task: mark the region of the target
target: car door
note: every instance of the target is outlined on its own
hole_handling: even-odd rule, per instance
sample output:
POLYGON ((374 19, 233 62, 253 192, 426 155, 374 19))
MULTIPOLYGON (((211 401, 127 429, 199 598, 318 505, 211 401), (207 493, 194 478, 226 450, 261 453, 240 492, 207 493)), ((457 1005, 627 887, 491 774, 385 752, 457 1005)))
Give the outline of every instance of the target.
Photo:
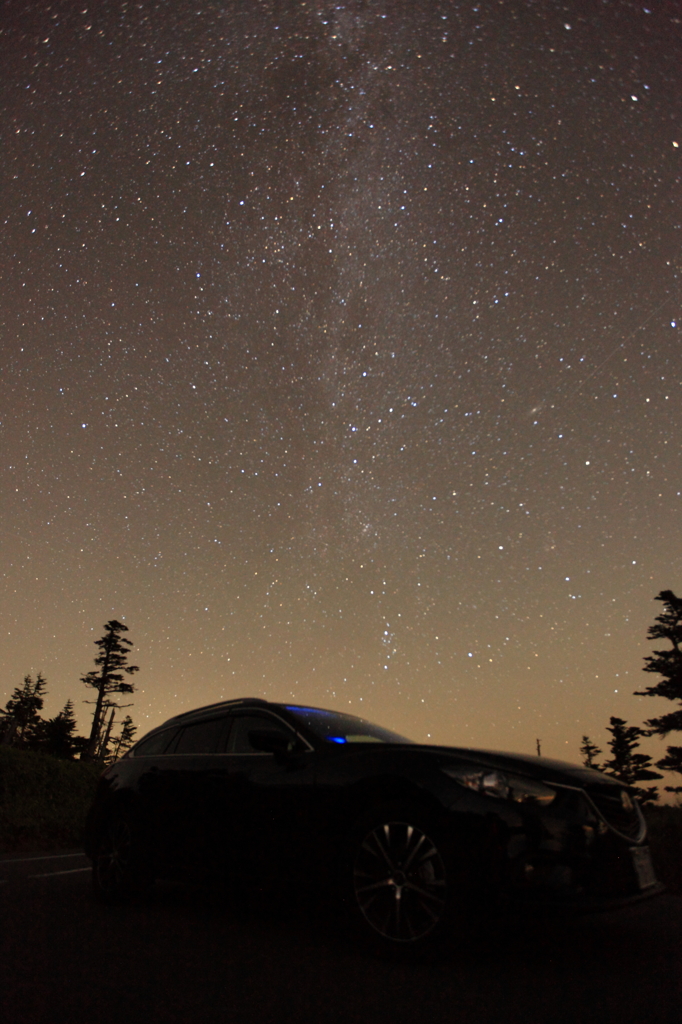
POLYGON ((155 780, 157 795, 156 806, 159 862, 173 874, 192 877, 202 881, 221 869, 219 856, 224 840, 229 784, 228 761, 226 750, 231 719, 225 714, 187 724, 181 729, 163 761, 162 772, 155 780))
POLYGON ((311 848, 311 813, 314 779, 314 753, 309 745, 299 737, 289 725, 274 715, 250 711, 235 715, 229 743, 230 783, 230 814, 239 869, 248 879, 267 885, 303 871, 311 848), (250 735, 264 730, 280 733, 284 741, 298 748, 297 752, 284 755, 264 752, 255 746, 250 735))

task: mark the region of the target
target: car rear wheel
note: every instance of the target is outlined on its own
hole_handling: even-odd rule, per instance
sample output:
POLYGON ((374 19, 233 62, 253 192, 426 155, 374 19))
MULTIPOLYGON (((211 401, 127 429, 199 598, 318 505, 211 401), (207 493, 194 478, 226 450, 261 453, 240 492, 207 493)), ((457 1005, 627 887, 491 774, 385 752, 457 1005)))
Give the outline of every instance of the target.
POLYGON ((347 899, 355 921, 367 938, 380 948, 397 951, 418 949, 432 943, 440 936, 452 914, 454 891, 458 874, 447 843, 443 839, 437 826, 417 809, 406 805, 388 804, 371 812, 357 826, 350 841, 345 864, 347 899))
POLYGON ((141 896, 151 887, 153 879, 145 858, 140 830, 131 812, 124 810, 117 810, 108 817, 101 832, 93 862, 92 879, 94 893, 99 900, 106 903, 122 903, 141 896))

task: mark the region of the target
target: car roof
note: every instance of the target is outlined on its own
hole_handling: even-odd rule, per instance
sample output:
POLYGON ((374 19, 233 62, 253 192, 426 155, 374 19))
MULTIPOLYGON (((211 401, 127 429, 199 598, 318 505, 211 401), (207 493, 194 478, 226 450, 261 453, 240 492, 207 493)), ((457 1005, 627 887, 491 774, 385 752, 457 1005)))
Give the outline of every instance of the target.
POLYGON ((247 697, 218 702, 184 712, 165 721, 159 728, 164 728, 185 723, 196 718, 202 718, 216 712, 231 710, 241 707, 278 707, 261 698, 247 697))

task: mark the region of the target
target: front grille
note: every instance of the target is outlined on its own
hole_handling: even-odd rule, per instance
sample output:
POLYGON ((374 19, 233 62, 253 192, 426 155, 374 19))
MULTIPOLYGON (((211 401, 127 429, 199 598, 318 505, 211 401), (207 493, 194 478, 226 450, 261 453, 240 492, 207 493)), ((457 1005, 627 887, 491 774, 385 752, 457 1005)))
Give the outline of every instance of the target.
POLYGON ((642 817, 633 801, 632 810, 623 805, 620 790, 606 792, 590 788, 587 791, 590 798, 602 816, 609 825, 620 833, 634 840, 638 840, 642 831, 642 817))

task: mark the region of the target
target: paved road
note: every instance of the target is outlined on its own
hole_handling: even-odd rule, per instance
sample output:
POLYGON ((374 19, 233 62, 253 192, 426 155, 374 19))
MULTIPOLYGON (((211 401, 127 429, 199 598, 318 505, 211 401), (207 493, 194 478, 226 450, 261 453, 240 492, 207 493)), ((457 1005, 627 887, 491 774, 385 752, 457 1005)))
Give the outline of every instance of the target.
POLYGON ((211 895, 167 886, 146 905, 116 908, 99 907, 90 897, 86 859, 69 850, 58 856, 33 859, 28 855, 0 858, 0 995, 3 1024, 209 1024, 213 1022, 355 1024, 573 1024, 682 1024, 682 898, 667 895, 621 910, 568 922, 499 923, 484 934, 446 950, 438 961, 406 966, 367 958, 310 908, 298 913, 291 909, 238 911, 211 895))

